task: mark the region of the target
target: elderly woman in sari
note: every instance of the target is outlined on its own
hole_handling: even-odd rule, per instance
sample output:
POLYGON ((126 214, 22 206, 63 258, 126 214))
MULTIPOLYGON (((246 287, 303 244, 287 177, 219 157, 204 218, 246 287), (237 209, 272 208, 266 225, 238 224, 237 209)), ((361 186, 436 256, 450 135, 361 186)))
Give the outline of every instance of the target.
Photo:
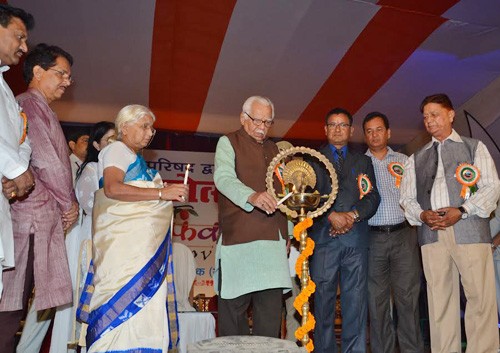
POLYGON ((98 170, 100 189, 96 191, 93 213, 93 257, 87 280, 88 289, 82 294, 79 316, 89 324, 86 337, 88 352, 128 351, 139 352, 167 352, 169 344, 169 319, 173 313, 167 310, 167 292, 170 298, 166 277, 171 277, 171 249, 169 229, 173 206, 171 201, 180 201, 188 197, 188 186, 181 184, 164 184, 156 171, 148 168, 139 152, 148 145, 155 132, 153 125, 156 116, 147 108, 139 105, 128 105, 120 111, 115 121, 117 141, 104 148, 99 155, 98 170))

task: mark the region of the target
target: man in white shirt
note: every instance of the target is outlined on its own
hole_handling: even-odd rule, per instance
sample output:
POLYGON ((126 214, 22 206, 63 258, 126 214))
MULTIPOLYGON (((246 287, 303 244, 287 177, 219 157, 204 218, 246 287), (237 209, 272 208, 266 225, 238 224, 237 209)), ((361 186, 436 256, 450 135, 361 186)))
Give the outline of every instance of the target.
POLYGON ((21 56, 27 52, 27 42, 28 31, 34 26, 34 20, 32 16, 21 9, 4 4, 0 4, 0 178, 2 182, 3 195, 0 195, 0 298, 3 289, 1 277, 3 269, 14 267, 14 255, 12 225, 10 211, 9 200, 26 194, 34 185, 34 178, 28 169, 31 150, 26 134, 26 118, 21 114, 21 110, 11 90, 3 78, 3 73, 9 69, 9 65, 14 65, 18 64, 21 56))
POLYGON ((87 152, 87 148, 89 139, 89 132, 85 129, 80 129, 75 132, 71 134, 68 139, 68 145, 72 153, 70 155, 70 159, 72 171, 73 183, 75 183, 76 175, 78 170, 81 165, 85 160, 87 152))
POLYGON ((421 267, 415 227, 409 226, 405 219, 404 213, 399 204, 400 188, 403 167, 408 157, 391 149, 388 144, 391 134, 388 118, 381 112, 371 112, 363 120, 363 129, 368 150, 365 154, 371 158, 375 174, 377 186, 381 199, 376 214, 368 220, 370 231, 370 245, 368 259, 368 302, 370 317, 370 347, 372 353, 394 353, 397 344, 401 353, 423 353, 424 349, 419 320, 419 303, 421 267), (391 293, 397 313, 397 326, 393 324, 391 313, 391 293))
POLYGON ((461 352, 461 336, 459 302, 459 283, 462 283, 467 300, 465 315, 465 327, 467 339, 467 353, 497 353, 499 341, 494 277, 489 220, 490 213, 495 209, 500 192, 500 183, 494 163, 485 145, 477 140, 461 136, 452 128, 455 113, 450 99, 444 94, 435 94, 425 98, 421 105, 426 130, 432 135, 432 141, 410 157, 405 165, 401 189, 400 203, 405 210, 405 216, 412 225, 418 226, 418 239, 421 247, 423 267, 427 282, 431 340, 431 349, 433 353, 461 352))

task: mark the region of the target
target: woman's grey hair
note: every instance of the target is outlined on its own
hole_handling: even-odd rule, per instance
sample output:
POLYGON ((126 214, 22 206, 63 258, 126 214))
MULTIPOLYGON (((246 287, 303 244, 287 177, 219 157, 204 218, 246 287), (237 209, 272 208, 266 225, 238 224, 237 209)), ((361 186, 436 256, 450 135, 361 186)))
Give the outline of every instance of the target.
POLYGON ((271 107, 272 115, 271 119, 274 119, 274 105, 270 99, 266 97, 258 96, 252 96, 248 98, 247 98, 243 105, 242 110, 243 112, 250 113, 253 103, 257 102, 264 105, 269 106, 271 107))
POLYGON ((123 126, 134 123, 145 116, 150 116, 155 122, 156 118, 152 111, 148 108, 144 106, 140 105, 128 105, 121 109, 116 117, 115 122, 116 135, 117 140, 121 140, 123 126))

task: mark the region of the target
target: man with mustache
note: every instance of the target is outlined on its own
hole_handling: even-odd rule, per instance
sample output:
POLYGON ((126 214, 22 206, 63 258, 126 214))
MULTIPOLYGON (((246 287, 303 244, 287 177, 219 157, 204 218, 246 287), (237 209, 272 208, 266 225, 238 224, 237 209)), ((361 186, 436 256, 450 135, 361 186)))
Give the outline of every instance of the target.
MULTIPOLYGON (((16 97, 28 117, 30 138, 33 151, 30 168, 36 180, 36 188, 24 198, 12 203, 11 208, 13 224, 16 268, 4 274, 5 286, 4 295, 0 301, 0 320, 4 325, 5 330, 2 336, 14 335, 18 328, 34 285, 36 289, 33 305, 37 311, 72 303, 72 287, 65 245, 65 231, 69 229, 78 217, 78 206, 73 188, 70 162, 65 138, 57 116, 48 105, 54 101, 60 99, 72 82, 71 67, 73 60, 70 54, 58 47, 44 44, 39 44, 27 55, 23 70, 24 79, 29 85, 28 90, 16 97)), ((29 320, 25 330, 30 330, 33 323, 29 320)), ((4 352, 12 352, 11 346, 4 352)), ((62 348, 66 351, 66 345, 62 348)))
MULTIPOLYGON (((12 180, 11 187, 2 190, 4 195, 0 195, 0 299, 2 295, 2 274, 3 270, 14 266, 14 247, 9 200, 18 196, 22 196, 32 188, 34 181, 31 173, 28 168, 31 151, 26 135, 25 118, 21 113, 21 109, 8 85, 4 80, 3 73, 9 69, 9 65, 17 65, 21 57, 27 50, 27 32, 35 25, 32 15, 19 8, 15 8, 5 4, 0 4, 0 178, 2 183, 12 180)), ((3 351, 0 338, 0 351, 3 351)), ((0 325, 0 333, 3 329, 0 325)))
POLYGON ((286 249, 287 223, 284 214, 276 212, 277 202, 266 190, 265 180, 268 165, 278 153, 277 145, 267 138, 267 134, 274 121, 274 105, 267 97, 253 96, 245 100, 240 117, 241 129, 220 138, 216 147, 214 181, 219 193, 219 217, 220 233, 217 246, 218 288, 219 299, 218 304, 219 336, 250 335, 248 322, 247 309, 252 302, 253 314, 252 335, 278 337, 280 328, 282 300, 282 288, 291 288, 286 249))
POLYGON ((426 131, 432 136, 432 140, 409 158, 404 167, 405 173, 402 180, 400 203, 410 224, 417 226, 418 240, 421 247, 423 267, 427 283, 431 344, 431 352, 436 353, 461 352, 460 301, 459 284, 462 283, 467 301, 464 320, 467 339, 466 353, 496 353, 499 345, 493 262, 491 248, 491 238, 489 226, 489 216, 495 208, 500 192, 500 183, 494 162, 486 147, 481 141, 459 135, 452 126, 456 114, 449 96, 441 93, 425 97, 420 106, 426 131))

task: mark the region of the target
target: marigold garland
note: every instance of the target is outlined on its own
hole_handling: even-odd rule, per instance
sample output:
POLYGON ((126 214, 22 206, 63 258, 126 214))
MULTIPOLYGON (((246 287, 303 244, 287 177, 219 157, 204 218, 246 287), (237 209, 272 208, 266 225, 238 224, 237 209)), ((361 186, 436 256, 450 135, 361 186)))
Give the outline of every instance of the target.
POLYGON ((308 352, 312 352, 314 349, 314 345, 312 339, 306 344, 306 347, 305 347, 308 352))
MULTIPOLYGON (((295 309, 302 315, 302 306, 308 301, 311 294, 315 292, 316 286, 308 275, 308 283, 306 287, 302 289, 295 299, 294 304, 295 309)), ((301 279, 303 262, 307 260, 307 258, 313 254, 314 246, 314 241, 308 237, 306 240, 306 247, 300 254, 297 260, 295 268, 297 274, 301 279)), ((295 336, 299 341, 310 331, 315 328, 315 319, 312 313, 308 312, 306 324, 299 327, 295 332, 295 336)), ((312 226, 313 223, 312 218, 307 218, 294 226, 293 233, 296 240, 300 242, 300 236, 303 231, 312 226)), ((305 347, 308 352, 311 352, 314 348, 312 339, 311 338, 305 347)))

